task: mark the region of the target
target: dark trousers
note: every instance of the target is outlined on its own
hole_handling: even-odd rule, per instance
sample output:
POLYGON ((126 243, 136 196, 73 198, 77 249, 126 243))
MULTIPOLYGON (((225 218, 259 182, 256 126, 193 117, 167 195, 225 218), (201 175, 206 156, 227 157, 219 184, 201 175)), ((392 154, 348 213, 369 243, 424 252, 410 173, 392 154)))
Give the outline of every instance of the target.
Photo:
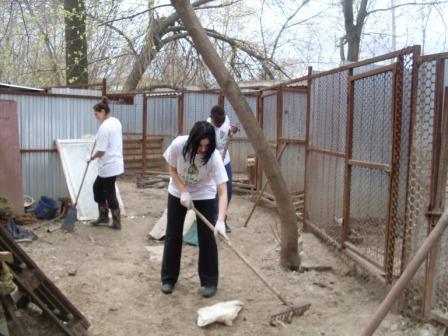
MULTIPOLYGON (((164 243, 164 249, 161 273, 161 282, 175 284, 179 278, 183 235, 183 227, 187 209, 181 205, 180 199, 169 194, 168 198, 167 219, 167 225, 164 243)), ((199 247, 199 253, 198 270, 201 286, 217 286, 218 282, 218 255, 216 242, 213 232, 208 228, 204 222, 196 217, 199 247)), ((216 211, 216 199, 207 200, 193 201, 195 208, 200 212, 214 225, 217 216, 216 211)))
POLYGON ((118 201, 116 195, 115 182, 117 176, 107 177, 102 177, 98 176, 95 181, 93 185, 94 200, 100 205, 105 204, 112 210, 118 209, 119 207, 118 201))
POLYGON ((227 185, 227 189, 228 203, 229 204, 231 200, 232 196, 232 171, 231 162, 229 162, 225 167, 228 177, 227 185))
MULTIPOLYGON (((232 169, 230 161, 226 166, 225 164, 225 169, 227 173, 228 177, 228 180, 226 184, 227 186, 227 198, 228 202, 227 206, 230 202, 232 197, 233 188, 232 190, 232 169)), ((218 207, 218 192, 216 195, 217 205, 218 207)))

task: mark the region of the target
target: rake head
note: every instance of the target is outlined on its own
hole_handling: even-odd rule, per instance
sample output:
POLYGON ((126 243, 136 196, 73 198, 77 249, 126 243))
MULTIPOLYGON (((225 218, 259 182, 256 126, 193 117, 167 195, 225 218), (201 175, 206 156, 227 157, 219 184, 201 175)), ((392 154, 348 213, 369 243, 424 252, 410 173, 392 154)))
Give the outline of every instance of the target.
POLYGON ((286 309, 280 312, 273 315, 271 315, 270 320, 269 322, 271 326, 276 326, 280 324, 284 324, 285 322, 289 324, 295 316, 301 316, 310 308, 311 304, 306 304, 299 306, 295 306, 291 305, 286 309))

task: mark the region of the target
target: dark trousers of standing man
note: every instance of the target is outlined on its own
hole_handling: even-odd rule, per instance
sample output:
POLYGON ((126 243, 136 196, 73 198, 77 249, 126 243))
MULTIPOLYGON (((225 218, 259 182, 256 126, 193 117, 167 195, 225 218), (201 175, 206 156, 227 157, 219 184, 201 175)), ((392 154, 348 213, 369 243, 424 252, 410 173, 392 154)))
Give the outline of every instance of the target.
MULTIPOLYGON (((162 283, 169 283, 173 285, 177 282, 179 276, 183 234, 183 227, 187 209, 180 204, 180 199, 169 194, 168 198, 167 223, 162 264, 161 277, 162 283)), ((204 222, 196 217, 199 247, 199 255, 198 270, 201 286, 217 286, 218 282, 218 255, 216 242, 213 232, 208 228, 204 222)), ((214 224, 216 219, 216 199, 207 200, 193 201, 195 208, 205 216, 210 222, 214 224)))
POLYGON ((116 195, 116 191, 115 186, 116 176, 108 177, 102 177, 98 176, 95 181, 93 187, 94 196, 94 200, 100 205, 107 205, 112 210, 118 209, 119 207, 118 201, 116 195))

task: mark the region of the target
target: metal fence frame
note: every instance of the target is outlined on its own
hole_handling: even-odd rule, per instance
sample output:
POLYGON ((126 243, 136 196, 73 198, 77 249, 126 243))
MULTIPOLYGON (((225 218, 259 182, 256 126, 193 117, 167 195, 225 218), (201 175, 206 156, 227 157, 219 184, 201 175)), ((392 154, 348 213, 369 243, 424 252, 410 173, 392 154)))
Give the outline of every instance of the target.
MULTIPOLYGON (((366 60, 316 74, 310 67, 306 76, 269 88, 245 93, 256 117, 267 136, 276 155, 287 145, 279 165, 287 178, 291 194, 304 193, 304 229, 308 229, 331 245, 335 246, 385 283, 392 283, 403 271, 421 241, 425 238, 439 218, 447 202, 448 120, 448 53, 420 57, 420 46, 414 46, 366 60), (351 213, 350 183, 353 166, 389 173, 387 217, 384 228, 384 259, 377 265, 350 243, 351 213), (368 77, 374 79, 384 73, 391 73, 393 80, 391 87, 391 121, 390 162, 378 162, 374 160, 358 160, 352 156, 354 118, 357 104, 364 99, 355 93, 356 85, 368 77), (420 154, 422 133, 430 151, 429 162, 422 168, 420 154), (321 213, 331 213, 331 218, 313 217, 315 204, 321 213), (425 67, 434 72, 430 77, 425 77, 425 67), (315 185, 323 186, 327 189, 316 190, 315 185), (328 201, 323 194, 328 194, 328 201)), ((142 136, 142 173, 146 173, 146 140, 148 136, 163 136, 167 145, 175 136, 186 133, 194 120, 207 118, 211 105, 219 104, 227 107, 232 116, 236 116, 220 90, 187 91, 182 90, 177 92, 147 93, 138 98, 133 95, 111 95, 114 99, 132 101, 132 108, 120 107, 123 103, 115 103, 120 115, 126 117, 127 132, 142 136)), ((439 246, 448 246, 448 233, 428 259, 426 268, 419 271, 408 290, 408 297, 418 297, 423 316, 448 324, 448 299, 440 296, 448 291, 444 283, 448 278, 441 256, 448 256, 439 246), (439 312, 440 302, 447 305, 446 311, 439 312)), ((232 152, 237 155, 236 171, 244 172, 245 156, 254 153, 246 134, 242 132, 234 140, 232 152)), ((22 93, 0 90, 0 95, 79 99, 93 105, 97 97, 61 94, 35 93, 22 93)), ((54 155, 55 148, 21 148, 22 155, 54 155)), ((264 179, 261 165, 257 163, 256 187, 260 189, 264 179)))

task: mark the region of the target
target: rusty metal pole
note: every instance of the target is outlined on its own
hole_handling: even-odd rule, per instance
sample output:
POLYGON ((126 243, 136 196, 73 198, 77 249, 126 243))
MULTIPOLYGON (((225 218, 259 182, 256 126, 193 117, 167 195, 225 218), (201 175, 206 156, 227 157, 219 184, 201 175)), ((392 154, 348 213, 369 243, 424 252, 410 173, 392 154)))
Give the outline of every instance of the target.
POLYGON ((444 232, 448 225, 448 210, 445 211, 433 230, 425 240, 400 277, 386 296, 378 308, 367 326, 361 335, 364 336, 369 336, 373 334, 385 317, 404 289, 415 274, 430 252, 437 243, 444 232))
POLYGON ((310 155, 309 148, 311 146, 310 135, 310 129, 311 107, 311 100, 312 78, 312 67, 310 66, 308 67, 307 82, 307 102, 306 117, 305 124, 306 122, 305 135, 305 160, 304 183, 304 200, 303 223, 303 231, 307 233, 307 225, 306 223, 308 219, 308 196, 307 196, 309 188, 310 188, 308 180, 309 178, 309 167, 308 169, 310 155))
POLYGON ((142 174, 143 176, 146 172, 147 168, 147 161, 146 157, 147 157, 146 153, 147 137, 147 118, 148 120, 147 111, 148 113, 147 104, 148 96, 145 95, 147 94, 143 94, 143 115, 142 144, 142 174))
POLYGON ((178 98, 178 109, 177 113, 178 123, 178 135, 183 135, 184 129, 183 131, 184 123, 184 90, 182 90, 181 93, 178 98))

